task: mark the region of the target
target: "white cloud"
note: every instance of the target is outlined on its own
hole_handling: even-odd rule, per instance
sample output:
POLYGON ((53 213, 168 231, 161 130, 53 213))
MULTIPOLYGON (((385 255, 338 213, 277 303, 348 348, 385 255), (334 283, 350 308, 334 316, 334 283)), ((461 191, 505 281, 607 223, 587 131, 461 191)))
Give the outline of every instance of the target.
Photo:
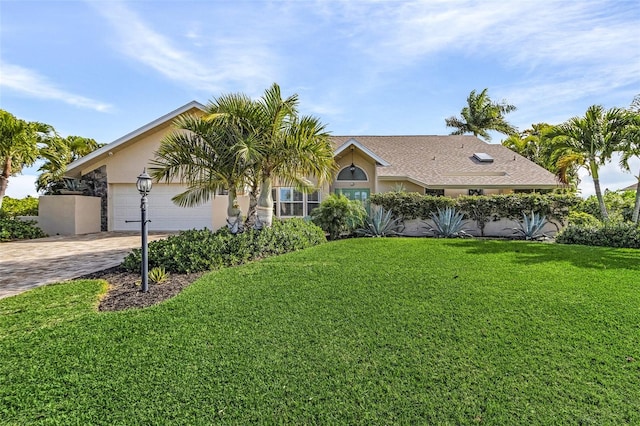
POLYGON ((23 198, 27 196, 38 197, 39 195, 36 190, 35 183, 38 177, 34 175, 18 175, 10 177, 5 195, 14 198, 23 198))
POLYGON ((104 16, 114 29, 118 38, 117 47, 124 54, 170 79, 192 88, 209 92, 217 92, 225 89, 228 81, 254 84, 263 87, 268 83, 273 73, 274 54, 261 43, 250 43, 222 38, 209 41, 197 26, 187 32, 185 36, 189 43, 197 48, 209 47, 209 51, 192 52, 185 46, 180 46, 177 39, 172 39, 156 31, 122 2, 117 1, 90 3, 104 16))
POLYGON ((89 98, 68 92, 59 88, 45 77, 32 70, 19 66, 2 62, 0 65, 0 86, 30 97, 45 99, 50 99, 60 101, 77 107, 91 109, 101 112, 106 112, 111 110, 112 106, 108 104, 99 102, 89 98))

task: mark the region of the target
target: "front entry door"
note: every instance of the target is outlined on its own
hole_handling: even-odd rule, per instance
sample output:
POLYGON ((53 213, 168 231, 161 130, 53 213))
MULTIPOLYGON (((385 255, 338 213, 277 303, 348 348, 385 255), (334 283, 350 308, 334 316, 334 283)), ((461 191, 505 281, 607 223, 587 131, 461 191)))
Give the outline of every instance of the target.
POLYGON ((336 194, 341 194, 345 195, 348 199, 353 200, 361 201, 368 212, 369 210, 369 204, 370 189, 364 188, 357 189, 353 188, 340 188, 335 190, 336 194))

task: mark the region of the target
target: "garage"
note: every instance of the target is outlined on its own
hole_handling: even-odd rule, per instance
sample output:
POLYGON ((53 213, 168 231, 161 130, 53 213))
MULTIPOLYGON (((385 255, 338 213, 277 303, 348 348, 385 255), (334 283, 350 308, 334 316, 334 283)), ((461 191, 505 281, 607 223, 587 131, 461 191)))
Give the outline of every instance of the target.
MULTIPOLYGON (((176 184, 154 184, 148 197, 148 207, 147 214, 150 221, 147 228, 151 231, 172 231, 192 229, 212 228, 213 220, 213 209, 211 201, 196 207, 183 208, 176 205, 171 201, 172 197, 185 190, 185 186, 176 184)), ((140 220, 140 204, 141 198, 134 184, 109 184, 109 229, 115 231, 135 231, 140 229, 140 222, 127 223, 126 220, 140 220)))

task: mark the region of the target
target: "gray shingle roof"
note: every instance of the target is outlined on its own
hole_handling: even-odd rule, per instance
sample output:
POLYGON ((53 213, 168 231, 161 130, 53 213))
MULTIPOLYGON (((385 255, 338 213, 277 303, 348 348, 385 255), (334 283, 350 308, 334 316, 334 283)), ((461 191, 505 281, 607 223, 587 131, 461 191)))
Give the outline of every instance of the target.
POLYGON ((500 187, 525 188, 550 188, 559 186, 555 176, 550 172, 499 144, 488 144, 474 136, 460 135, 448 136, 332 136, 332 142, 336 148, 353 138, 390 164, 389 166, 377 166, 378 175, 380 179, 406 178, 422 183, 426 187, 438 188, 473 187, 483 188, 500 187), (474 153, 485 153, 493 158, 493 162, 482 162, 474 157, 474 153))

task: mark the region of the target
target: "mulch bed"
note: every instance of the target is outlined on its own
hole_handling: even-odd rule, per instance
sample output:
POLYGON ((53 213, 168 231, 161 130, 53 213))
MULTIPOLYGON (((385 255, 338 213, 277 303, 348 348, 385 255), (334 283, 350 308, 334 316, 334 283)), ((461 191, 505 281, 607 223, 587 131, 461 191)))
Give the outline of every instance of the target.
POLYGON ((127 309, 148 307, 173 297, 200 277, 203 273, 180 274, 169 273, 166 281, 156 284, 149 280, 149 292, 141 293, 141 278, 139 273, 128 272, 119 266, 111 268, 80 277, 86 279, 105 279, 109 284, 108 292, 102 297, 98 309, 100 311, 118 311, 127 309))

